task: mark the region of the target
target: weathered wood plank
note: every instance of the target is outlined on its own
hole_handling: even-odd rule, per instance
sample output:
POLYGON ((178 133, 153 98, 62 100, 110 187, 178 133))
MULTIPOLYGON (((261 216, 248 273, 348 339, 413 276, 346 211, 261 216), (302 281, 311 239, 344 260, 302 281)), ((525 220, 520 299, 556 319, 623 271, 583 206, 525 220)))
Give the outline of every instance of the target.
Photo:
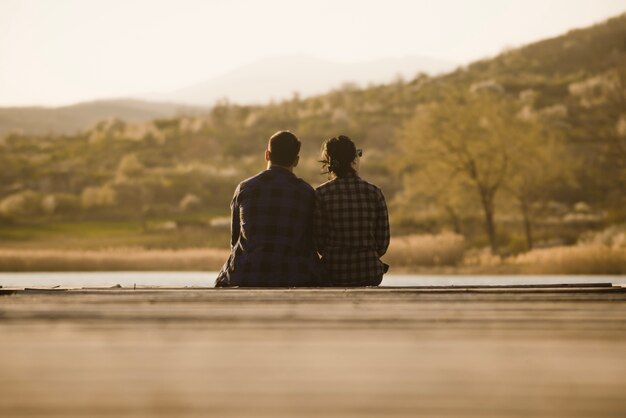
POLYGON ((626 415, 626 293, 608 286, 453 290, 449 289, 201 289, 145 289, 69 290, 62 292, 21 291, 0 297, 0 417, 115 417, 184 416, 193 417, 405 417, 424 416, 457 417, 621 417, 626 415))

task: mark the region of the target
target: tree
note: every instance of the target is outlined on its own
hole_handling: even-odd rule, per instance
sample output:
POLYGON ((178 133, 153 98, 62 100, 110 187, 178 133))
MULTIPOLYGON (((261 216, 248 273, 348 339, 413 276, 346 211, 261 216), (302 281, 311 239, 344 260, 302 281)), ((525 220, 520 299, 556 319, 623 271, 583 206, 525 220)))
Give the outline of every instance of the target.
POLYGON ((419 218, 420 230, 425 230, 432 233, 436 232, 438 228, 433 223, 438 219, 445 219, 444 224, 447 224, 455 234, 463 234, 463 220, 475 216, 477 210, 470 187, 458 176, 451 176, 445 179, 441 177, 441 171, 436 169, 423 169, 405 172, 403 176, 403 184, 401 192, 397 193, 393 201, 392 208, 394 220, 399 220, 405 224, 408 220, 410 225, 416 222, 416 214, 420 214, 419 218))
POLYGON ((496 197, 510 173, 512 160, 521 156, 525 141, 526 123, 516 117, 517 108, 514 102, 501 93, 489 91, 480 91, 472 92, 456 90, 449 91, 441 101, 420 107, 413 118, 401 130, 397 144, 402 156, 400 166, 405 175, 416 175, 418 179, 431 182, 432 187, 438 188, 447 183, 453 184, 455 188, 470 188, 480 204, 484 219, 484 224, 492 252, 497 255, 498 248, 495 219, 495 203, 496 197))
POLYGON ((588 200, 603 201, 605 208, 612 207, 626 216, 624 209, 626 201, 626 133, 626 59, 622 58, 619 66, 614 70, 592 76, 580 82, 569 84, 571 119, 574 126, 570 141, 571 145, 576 148, 580 159, 585 163, 586 169, 578 174, 583 193, 588 200))
POLYGON ((139 160, 135 154, 127 154, 121 159, 117 169, 116 176, 116 180, 123 181, 129 179, 135 179, 141 176, 145 169, 143 165, 139 160))
MULTIPOLYGON (((526 112, 526 123, 521 154, 511 160, 510 171, 505 187, 510 192, 517 202, 522 218, 527 249, 531 250, 534 244, 533 233, 534 218, 537 207, 548 203, 555 189, 565 184, 570 184, 574 182, 573 175, 577 164, 571 157, 564 141, 564 116, 544 110, 539 112, 533 112, 530 118, 526 112)), ((548 109, 554 109, 560 106, 554 106, 548 109)), ((523 116, 521 112, 518 117, 523 116)))
POLYGON ((530 142, 526 148, 526 158, 518 160, 516 166, 512 171, 511 177, 507 183, 507 189, 511 191, 518 204, 523 222, 527 249, 532 250, 534 243, 533 234, 534 222, 537 206, 541 206, 549 201, 551 194, 559 185, 572 182, 572 174, 573 166, 567 152, 558 139, 547 137, 542 143, 529 141, 530 142))

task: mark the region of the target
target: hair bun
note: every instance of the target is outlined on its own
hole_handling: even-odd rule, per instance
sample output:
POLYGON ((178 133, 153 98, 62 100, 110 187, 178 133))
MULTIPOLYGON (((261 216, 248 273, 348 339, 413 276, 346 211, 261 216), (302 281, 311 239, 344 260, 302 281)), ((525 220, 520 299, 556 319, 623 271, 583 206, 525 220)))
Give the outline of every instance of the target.
POLYGON ((328 172, 333 173, 338 176, 342 177, 350 173, 354 173, 355 171, 352 166, 353 161, 356 159, 357 155, 355 145, 349 137, 342 135, 331 138, 324 143, 323 150, 323 157, 322 162, 328 168, 328 172))

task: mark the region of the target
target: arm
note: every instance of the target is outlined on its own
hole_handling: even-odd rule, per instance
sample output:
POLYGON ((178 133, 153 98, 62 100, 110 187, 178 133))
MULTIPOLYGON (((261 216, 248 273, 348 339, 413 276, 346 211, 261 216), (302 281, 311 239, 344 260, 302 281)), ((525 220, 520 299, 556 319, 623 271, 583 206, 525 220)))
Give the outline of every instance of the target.
POLYGON ((315 204, 313 220, 313 231, 314 245, 317 252, 321 255, 323 255, 328 244, 328 226, 327 219, 323 205, 323 204, 317 192, 315 195, 315 204))
POLYGON ((384 195, 379 190, 379 201, 377 207, 376 219, 374 232, 375 236, 376 248, 377 253, 381 258, 386 252, 390 242, 390 232, 388 212, 384 195))
POLYGON ((231 249, 233 249, 237 243, 239 239, 240 233, 240 215, 238 199, 239 194, 240 190, 240 185, 238 185, 234 193, 231 203, 231 249))

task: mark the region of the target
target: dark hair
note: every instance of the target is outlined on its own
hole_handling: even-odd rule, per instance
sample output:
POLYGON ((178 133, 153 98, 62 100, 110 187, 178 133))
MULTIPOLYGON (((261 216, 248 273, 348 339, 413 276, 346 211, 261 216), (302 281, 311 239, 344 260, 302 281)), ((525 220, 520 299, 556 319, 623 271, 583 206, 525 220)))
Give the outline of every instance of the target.
POLYGON ((270 137, 268 145, 268 149, 270 152, 270 161, 275 164, 285 166, 291 166, 295 161, 300 151, 301 146, 301 142, 294 134, 289 131, 279 131, 270 137))
POLYGON ((322 147, 322 160, 320 161, 322 164, 322 174, 334 174, 338 177, 343 177, 349 174, 357 173, 352 166, 352 165, 357 155, 357 150, 355 145, 351 139, 344 135, 339 135, 339 136, 331 138, 325 141, 322 147))

